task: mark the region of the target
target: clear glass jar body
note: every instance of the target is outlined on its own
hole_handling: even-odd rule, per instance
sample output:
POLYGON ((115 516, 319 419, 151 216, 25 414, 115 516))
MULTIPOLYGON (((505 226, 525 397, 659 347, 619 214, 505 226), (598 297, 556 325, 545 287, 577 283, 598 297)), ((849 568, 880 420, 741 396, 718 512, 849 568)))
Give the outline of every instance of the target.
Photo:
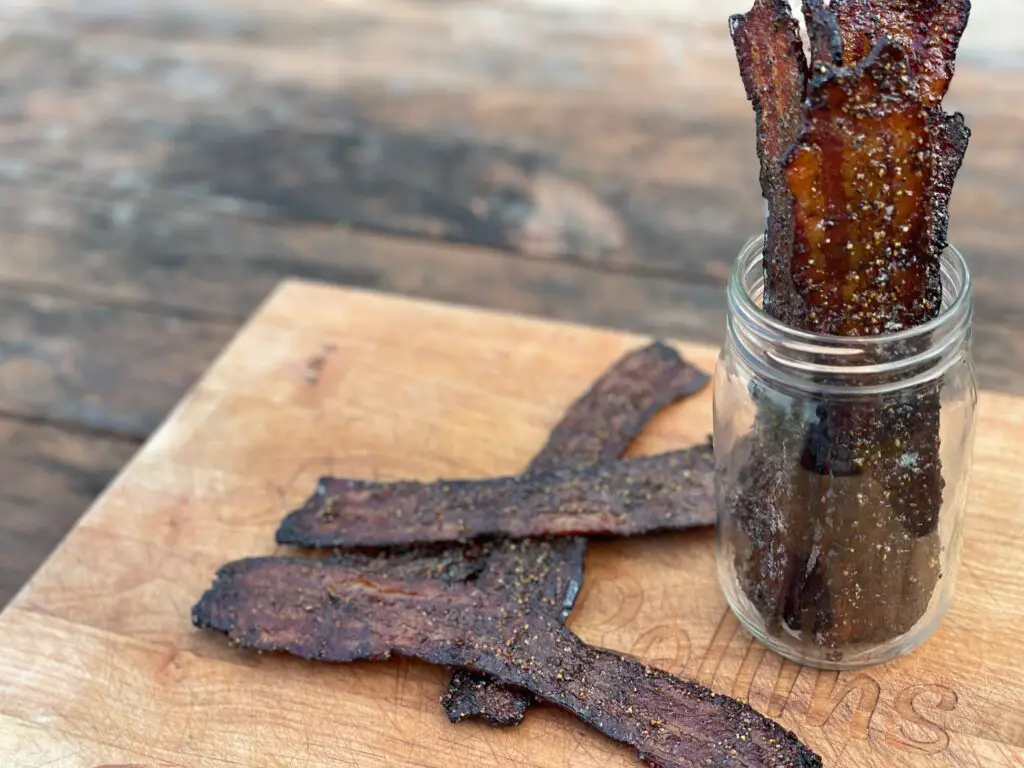
POLYGON ((957 250, 948 248, 942 260, 943 305, 940 315, 928 323, 900 333, 866 337, 823 336, 792 330, 761 311, 763 238, 756 238, 742 251, 732 272, 728 292, 727 338, 719 357, 714 384, 714 446, 716 463, 717 555, 719 582, 733 611, 750 632, 783 657, 818 668, 847 669, 881 663, 909 652, 925 640, 942 621, 953 593, 961 552, 962 526, 972 459, 977 391, 970 351, 972 308, 969 270, 957 250))

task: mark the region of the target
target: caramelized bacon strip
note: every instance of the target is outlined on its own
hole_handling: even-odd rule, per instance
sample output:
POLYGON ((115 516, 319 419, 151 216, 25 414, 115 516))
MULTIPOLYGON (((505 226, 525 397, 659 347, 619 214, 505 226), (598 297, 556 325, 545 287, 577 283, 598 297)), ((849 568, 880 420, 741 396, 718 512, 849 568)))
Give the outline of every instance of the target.
MULTIPOLYGON (((961 115, 946 116, 939 107, 953 73, 954 58, 971 6, 966 0, 831 0, 804 0, 813 60, 801 135, 786 156, 786 176, 793 202, 792 296, 789 307, 765 301, 766 311, 792 327, 823 334, 860 336, 907 329, 933 319, 941 310, 940 254, 947 244, 949 197, 970 137, 961 115)), ((740 481, 737 531, 722 534, 735 539, 737 566, 745 593, 763 612, 770 631, 801 631, 839 660, 847 643, 883 643, 904 634, 924 613, 939 577, 937 520, 942 501, 938 389, 928 385, 861 404, 823 401, 807 434, 789 428, 770 402, 762 401, 750 448, 754 456, 740 481), (858 552, 886 552, 882 558, 858 557, 858 552)), ((766 282, 774 279, 775 267, 765 264, 766 282)))
POLYGON ((785 179, 785 155, 800 133, 802 122, 801 108, 808 72, 797 21, 791 16, 788 0, 756 0, 749 12, 729 17, 730 29, 746 94, 755 112, 757 154, 760 164, 760 184, 768 209, 764 253, 765 282, 764 305, 767 312, 787 323, 801 311, 800 298, 795 292, 790 267, 790 254, 793 242, 792 197, 785 179))
POLYGON ((890 43, 881 43, 855 69, 829 69, 810 86, 808 125, 788 159, 787 176, 794 199, 793 277, 796 289, 808 308, 806 314, 793 318, 795 326, 818 333, 855 336, 902 330, 928 320, 938 314, 941 295, 938 253, 932 242, 926 202, 932 179, 932 149, 928 140, 929 117, 909 76, 902 50, 890 43))
POLYGON ((393 655, 419 659, 430 663, 471 669, 522 689, 569 712, 613 740, 633 746, 646 763, 663 768, 715 765, 754 768, 813 768, 822 761, 787 730, 743 703, 619 654, 588 646, 547 612, 535 612, 497 595, 463 585, 447 586, 433 580, 410 583, 372 577, 334 564, 287 558, 256 558, 229 563, 218 571, 215 582, 192 610, 193 625, 225 632, 233 645, 327 662, 386 659, 393 655))
POLYGON ((851 68, 864 60, 881 40, 888 37, 908 56, 908 77, 919 89, 922 102, 929 107, 937 106, 945 96, 954 72, 956 54, 970 14, 971 0, 833 0, 831 7, 837 19, 843 40, 843 65, 851 68))

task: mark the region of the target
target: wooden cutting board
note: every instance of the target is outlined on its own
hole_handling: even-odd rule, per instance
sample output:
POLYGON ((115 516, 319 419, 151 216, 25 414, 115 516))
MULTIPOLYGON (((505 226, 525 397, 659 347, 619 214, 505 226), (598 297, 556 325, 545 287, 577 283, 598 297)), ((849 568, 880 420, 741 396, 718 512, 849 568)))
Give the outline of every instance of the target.
MULTIPOLYGON (((447 722, 439 706, 445 671, 407 660, 334 666, 230 650, 222 636, 193 629, 189 611, 222 562, 277 551, 272 539, 279 518, 308 494, 317 476, 330 473, 373 478, 483 476, 522 469, 567 405, 619 355, 647 340, 623 334, 290 281, 274 294, 0 617, 0 762, 5 766, 504 766, 636 766, 634 755, 550 706, 532 709, 524 725, 511 730, 447 722)), ((798 732, 832 766, 1024 766, 1024 530, 1019 513, 1024 401, 983 392, 961 580, 948 620, 922 649, 900 661, 854 674, 819 672, 782 661, 751 640, 727 610, 714 580, 712 531, 593 545, 588 554, 586 583, 569 625, 588 641, 632 654, 741 698, 798 732)), ((635 453, 664 450, 702 440, 711 429, 711 389, 663 413, 637 442, 635 453)), ((682 343, 682 352, 711 371, 716 350, 682 343)))

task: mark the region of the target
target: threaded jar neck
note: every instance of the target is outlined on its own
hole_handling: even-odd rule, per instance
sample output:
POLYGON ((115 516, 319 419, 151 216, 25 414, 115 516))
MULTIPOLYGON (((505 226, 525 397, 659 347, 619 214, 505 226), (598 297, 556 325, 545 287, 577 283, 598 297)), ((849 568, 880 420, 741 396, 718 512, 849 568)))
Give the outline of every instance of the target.
POLYGON ((841 394, 855 389, 858 395, 879 394, 922 384, 940 377, 969 352, 973 314, 970 271, 958 249, 950 246, 943 251, 940 261, 942 303, 939 315, 926 323, 894 333, 853 337, 817 334, 792 328, 764 313, 762 305, 764 283, 763 260, 764 236, 758 236, 745 245, 733 267, 727 291, 727 331, 730 341, 747 365, 759 376, 786 388, 830 394, 841 394))

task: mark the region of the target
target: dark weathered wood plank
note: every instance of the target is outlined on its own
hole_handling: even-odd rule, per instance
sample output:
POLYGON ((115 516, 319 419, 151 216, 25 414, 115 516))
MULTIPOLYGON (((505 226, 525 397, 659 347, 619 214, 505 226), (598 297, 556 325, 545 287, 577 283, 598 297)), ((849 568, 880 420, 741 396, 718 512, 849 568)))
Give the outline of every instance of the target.
MULTIPOLYGON (((419 3, 383 0, 359 5, 316 2, 291 10, 241 2, 171 7, 164 3, 42 3, 22 17, 0 49, 9 120, 1 145, 12 160, 0 164, 0 178, 20 188, 38 185, 82 195, 119 194, 118 218, 131 219, 133 200, 155 190, 199 197, 220 209, 278 221, 334 223, 494 246, 537 257, 578 259, 634 270, 720 280, 741 243, 762 226, 751 113, 742 91, 722 9, 700 9, 692 2, 666 20, 649 11, 627 14, 516 2, 419 3)), ((985 50, 984 40, 968 37, 948 106, 966 110, 976 135, 954 196, 951 235, 987 274, 1005 275, 1016 256, 1012 245, 1024 231, 1016 216, 1024 192, 1004 160, 1024 150, 1024 86, 1017 66, 998 67, 969 55, 985 50)))
POLYGON ((236 324, 214 323, 115 306, 110 306, 0 286, 0 411, 41 419, 64 421, 95 430, 143 439, 151 432, 224 346, 234 331, 236 324))
MULTIPOLYGON (((724 285, 612 272, 558 261, 519 259, 499 250, 369 234, 337 225, 280 226, 205 211, 196 203, 157 197, 137 203, 132 223, 117 225, 110 205, 98 197, 84 199, 36 195, 32 206, 61 225, 24 229, 0 214, 0 237, 5 245, 0 262, 0 284, 20 284, 40 290, 75 290, 103 301, 150 307, 150 312, 209 315, 237 323, 250 314, 279 280, 294 276, 395 293, 702 341, 718 345, 724 338, 725 296, 724 285)), ((1024 307, 994 278, 979 274, 975 351, 982 386, 1009 392, 1024 392, 1024 342, 1014 330, 1024 323, 1024 307)), ((130 359, 121 354, 106 357, 112 379, 123 381, 126 393, 135 387, 130 359)), ((198 371, 202 354, 189 370, 198 371)))
POLYGON ((1 609, 49 554, 68 530, 137 449, 136 443, 87 432, 63 429, 48 425, 0 417, 0 549, 0 607, 1 609))
POLYGON ((0 262, 0 285, 25 285, 40 290, 73 290, 98 300, 151 307, 150 313, 218 314, 242 322, 282 278, 292 276, 402 294, 601 325, 638 329, 714 342, 724 333, 724 294, 721 286, 612 273, 566 263, 517 259, 499 250, 369 234, 329 225, 279 226, 206 212, 196 205, 181 206, 164 199, 140 205, 134 223, 123 228, 112 226, 97 200, 47 199, 48 209, 68 226, 20 229, 0 215, 0 236, 5 244, 0 262))

